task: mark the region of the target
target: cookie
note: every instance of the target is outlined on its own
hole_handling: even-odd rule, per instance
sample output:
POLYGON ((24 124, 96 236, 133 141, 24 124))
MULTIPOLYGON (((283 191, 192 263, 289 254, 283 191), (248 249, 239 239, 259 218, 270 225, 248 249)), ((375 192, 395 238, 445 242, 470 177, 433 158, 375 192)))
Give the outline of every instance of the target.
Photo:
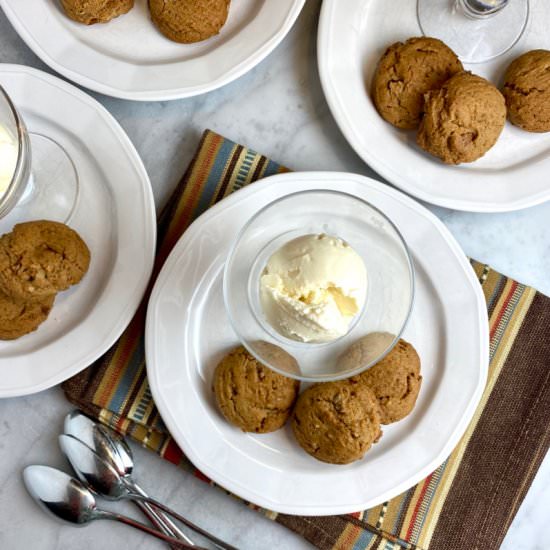
POLYGON ((152 20, 162 34, 173 41, 181 43, 192 43, 205 40, 217 34, 225 23, 228 15, 230 0, 147 0, 152 20))
POLYGON ((79 282, 87 271, 90 260, 90 251, 77 232, 64 224, 50 221, 33 221, 15 225, 11 233, 3 235, 0 239, 0 290, 14 299, 24 301, 40 301, 79 282))
POLYGON ((256 341, 251 344, 253 351, 271 366, 290 374, 298 375, 302 374, 298 363, 294 357, 280 347, 265 341, 256 341))
POLYGON ((456 164, 475 161, 484 155, 496 142, 504 126, 506 118, 506 109, 504 97, 496 87, 483 78, 468 72, 462 72, 452 77, 438 90, 431 91, 425 94, 425 102, 424 113, 417 136, 417 143, 423 149, 448 164, 456 164))
POLYGON ((67 16, 76 21, 88 25, 99 23, 105 23, 117 17, 130 11, 134 4, 134 0, 61 0, 61 4, 67 16))
POLYGON ((379 407, 374 393, 365 385, 348 380, 316 384, 304 391, 297 401, 292 420, 293 432, 299 444, 308 454, 321 461, 334 464, 345 464, 361 459, 368 450, 381 436, 379 407))
POLYGON ((398 42, 388 47, 377 65, 372 84, 372 96, 375 106, 382 118, 396 127, 404 129, 413 129, 418 127, 423 109, 424 94, 433 89, 437 89, 452 76, 462 71, 463 67, 456 54, 440 40, 428 37, 411 38, 404 43, 398 42))
POLYGON ((239 346, 226 355, 218 365, 214 373, 213 388, 217 404, 224 417, 231 423, 246 432, 265 433, 274 431, 282 427, 289 417, 299 392, 300 381, 285 377, 273 371, 260 363, 243 347, 239 346))
POLYGON ((18 338, 37 329, 40 324, 47 318, 52 308, 56 296, 47 297, 43 300, 35 302, 23 302, 14 300, 0 292, 0 340, 10 340, 18 338))
POLYGON ((534 132, 550 132, 550 50, 532 50, 515 59, 507 68, 504 79, 503 94, 505 98, 508 111, 508 119, 515 125, 527 131, 534 132))
POLYGON ((356 377, 354 379, 370 388, 378 401, 380 408, 382 424, 389 424, 400 420, 406 416, 413 410, 420 390, 422 379, 420 372, 420 359, 414 347, 409 343, 401 339, 386 357, 369 369, 356 377))

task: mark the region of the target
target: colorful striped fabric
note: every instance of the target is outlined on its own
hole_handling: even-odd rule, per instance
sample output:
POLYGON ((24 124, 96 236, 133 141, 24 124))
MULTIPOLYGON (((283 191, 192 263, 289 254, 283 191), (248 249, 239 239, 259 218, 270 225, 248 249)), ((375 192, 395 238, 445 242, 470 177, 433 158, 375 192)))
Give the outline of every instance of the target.
MULTIPOLYGON (((491 362, 487 386, 474 417, 461 441, 446 461, 423 481, 397 497, 374 508, 353 514, 327 517, 304 517, 279 514, 257 508, 270 518, 294 530, 321 549, 356 550, 376 549, 381 550, 415 549, 450 550, 497 550, 550 444, 550 427, 548 420, 550 401, 550 299, 474 261, 473 267, 483 288, 489 313, 491 362)), ((147 382, 144 360, 143 334, 147 295, 142 306, 117 344, 99 361, 63 385, 67 398, 88 414, 130 436, 164 458, 189 470, 202 479, 209 481, 188 462, 165 428, 152 399, 147 382)), ((237 189, 265 176, 285 171, 283 167, 252 151, 207 130, 195 156, 162 217, 159 226, 159 247, 155 274, 159 270, 171 249, 191 221, 213 204, 237 189)))

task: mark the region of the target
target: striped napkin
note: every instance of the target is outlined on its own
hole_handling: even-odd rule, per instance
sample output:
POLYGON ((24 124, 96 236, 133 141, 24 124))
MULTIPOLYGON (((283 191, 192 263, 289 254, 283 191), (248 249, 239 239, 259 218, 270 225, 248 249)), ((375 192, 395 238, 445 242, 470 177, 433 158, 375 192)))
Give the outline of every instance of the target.
MULTIPOLYGON (((489 550, 498 548, 550 445, 550 426, 548 422, 550 401, 550 299, 474 261, 473 266, 486 297, 490 323, 490 368, 488 382, 480 404, 462 440, 445 462, 425 479, 399 496, 376 507, 351 514, 326 517, 304 517, 279 514, 247 504, 274 520, 300 534, 320 549, 348 550, 371 549, 489 550)), ((166 429, 153 402, 147 381, 144 360, 143 332, 147 296, 129 327, 110 351, 93 365, 63 384, 66 397, 87 414, 133 438, 162 457, 190 471, 203 480, 212 483, 189 463, 166 429)), ((263 156, 210 131, 205 131, 195 156, 163 215, 159 225, 159 245, 155 276, 179 237, 194 218, 233 191, 262 177, 287 170, 263 156)))

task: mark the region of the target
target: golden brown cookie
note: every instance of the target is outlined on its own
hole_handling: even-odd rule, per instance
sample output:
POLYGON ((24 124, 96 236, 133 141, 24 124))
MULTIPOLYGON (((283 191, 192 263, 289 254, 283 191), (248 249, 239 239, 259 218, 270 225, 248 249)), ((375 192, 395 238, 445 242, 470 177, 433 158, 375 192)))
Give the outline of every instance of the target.
POLYGON ((217 34, 225 23, 228 15, 230 0, 147 0, 152 20, 162 34, 171 40, 181 43, 192 43, 205 40, 217 34))
POLYGON ((532 50, 515 59, 506 70, 503 91, 508 111, 508 118, 515 125, 527 131, 534 132, 550 132, 550 50, 532 50))
POLYGON ((90 260, 90 251, 76 231, 61 223, 43 220, 23 223, 15 225, 11 233, 7 233, 0 238, 0 290, 12 298, 23 301, 42 300, 79 282, 87 271, 90 260))
POLYGON ((275 372, 260 363, 243 347, 239 346, 226 355, 218 365, 214 373, 213 388, 218 406, 224 417, 230 422, 246 432, 265 433, 274 431, 282 427, 289 417, 299 392, 300 384, 298 380, 290 379, 275 372))
POLYGON ((134 0, 61 0, 61 4, 67 16, 75 21, 89 25, 99 23, 105 23, 119 16, 128 12, 134 6, 134 0))
POLYGON ((424 99, 424 94, 430 90, 439 88, 445 81, 455 74, 463 70, 463 66, 454 52, 440 40, 428 37, 411 38, 404 43, 398 42, 389 46, 378 63, 374 76, 372 86, 372 95, 374 103, 379 113, 386 121, 399 128, 406 129, 417 128, 420 122, 424 99))
POLYGON ((297 401, 292 420, 293 431, 300 446, 309 454, 320 461, 336 464, 346 464, 360 459, 381 436, 380 423, 380 413, 378 403, 373 393, 366 385, 347 380, 316 384, 304 391, 297 401))
POLYGON ((504 126, 506 118, 506 110, 504 98, 497 88, 483 78, 468 72, 462 72, 452 77, 438 90, 431 91, 426 94, 424 112, 417 136, 417 143, 426 151, 448 164, 455 164, 474 161, 483 156, 496 142, 504 126))
POLYGON ((420 390, 422 379, 420 372, 420 359, 414 347, 409 343, 401 339, 386 357, 369 369, 356 377, 354 379, 367 386, 374 392, 380 406, 382 424, 389 424, 400 420, 409 414, 413 409, 420 390))
POLYGON ((48 297, 43 300, 35 302, 23 302, 14 300, 0 292, 0 340, 10 340, 18 338, 37 329, 40 324, 48 317, 54 302, 55 296, 48 297))
POLYGON ((294 357, 280 347, 265 341, 257 341, 252 343, 252 350, 268 364, 278 369, 290 374, 301 375, 301 370, 299 365, 294 357))

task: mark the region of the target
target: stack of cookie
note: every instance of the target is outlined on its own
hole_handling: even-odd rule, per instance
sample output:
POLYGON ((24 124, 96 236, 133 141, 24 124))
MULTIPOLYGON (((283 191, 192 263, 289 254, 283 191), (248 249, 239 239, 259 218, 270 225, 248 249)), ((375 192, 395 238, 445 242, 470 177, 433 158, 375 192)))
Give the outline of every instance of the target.
POLYGON ((79 282, 88 270, 90 259, 90 253, 88 247, 76 232, 64 224, 56 222, 42 220, 17 224, 10 233, 4 234, 0 239, 0 339, 7 340, 15 339, 35 330, 48 316, 53 306, 56 294, 79 282))
POLYGON ((401 339, 388 356, 364 373, 346 380, 314 384, 299 395, 300 382, 274 372, 260 363, 241 346, 227 354, 218 365, 214 374, 213 388, 218 406, 223 415, 229 422, 247 432, 262 433, 272 432, 282 427, 290 418, 295 439, 305 451, 318 460, 333 464, 347 464, 360 459, 382 435, 381 424, 390 424, 402 419, 413 410, 421 385, 420 360, 413 346, 401 339))

